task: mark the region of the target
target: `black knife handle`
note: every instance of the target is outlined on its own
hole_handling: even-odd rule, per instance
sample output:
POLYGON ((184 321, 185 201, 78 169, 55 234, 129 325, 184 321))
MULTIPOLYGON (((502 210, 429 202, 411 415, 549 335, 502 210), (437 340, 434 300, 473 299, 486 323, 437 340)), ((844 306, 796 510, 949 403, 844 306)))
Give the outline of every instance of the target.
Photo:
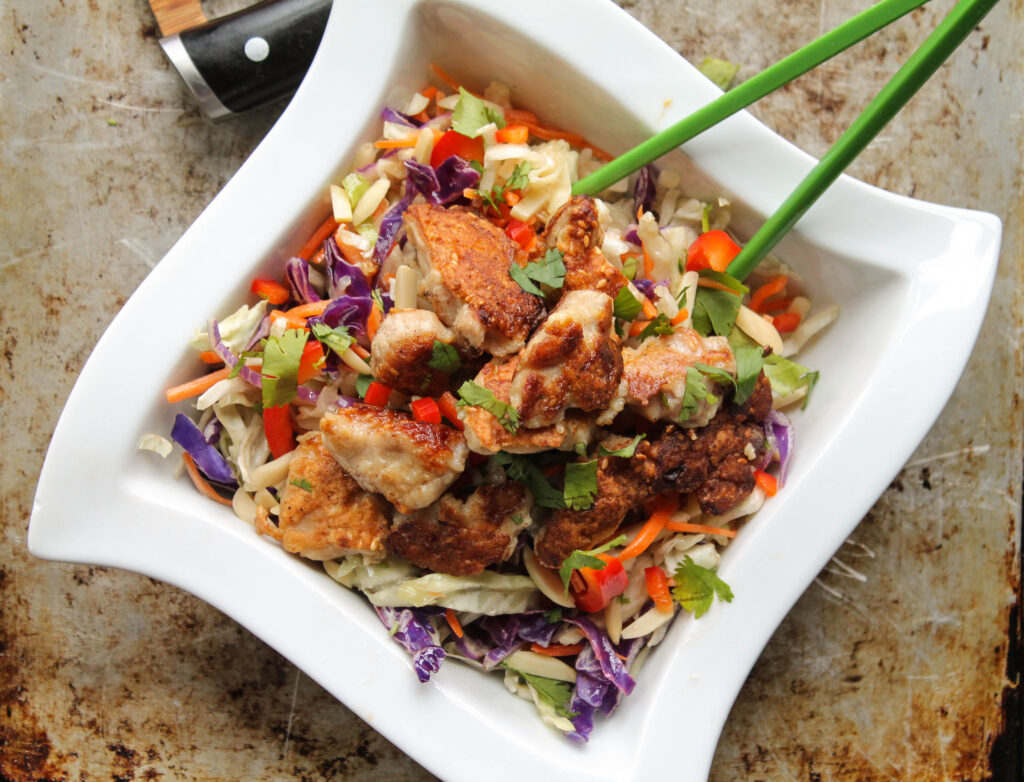
POLYGON ((268 0, 161 40, 164 49, 198 99, 204 111, 215 119, 257 107, 294 91, 300 83, 314 56, 324 32, 332 0, 268 0))

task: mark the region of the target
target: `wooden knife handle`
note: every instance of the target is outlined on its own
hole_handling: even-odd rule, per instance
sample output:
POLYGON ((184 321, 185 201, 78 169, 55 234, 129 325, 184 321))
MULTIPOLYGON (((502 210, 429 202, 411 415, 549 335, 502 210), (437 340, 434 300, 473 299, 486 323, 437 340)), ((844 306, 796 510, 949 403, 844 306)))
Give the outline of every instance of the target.
POLYGON ((162 37, 167 37, 188 29, 204 24, 208 21, 202 9, 200 0, 148 0, 154 14, 162 37))

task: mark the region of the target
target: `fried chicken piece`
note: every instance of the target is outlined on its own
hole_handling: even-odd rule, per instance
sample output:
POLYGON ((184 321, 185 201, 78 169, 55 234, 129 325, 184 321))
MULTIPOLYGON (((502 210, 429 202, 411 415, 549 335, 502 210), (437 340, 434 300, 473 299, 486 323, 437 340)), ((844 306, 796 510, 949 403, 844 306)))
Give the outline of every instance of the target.
POLYGON ((577 408, 586 411, 602 411, 596 423, 608 424, 623 407, 625 385, 620 383, 622 376, 622 361, 618 338, 614 332, 613 301, 605 294, 588 290, 579 290, 566 293, 520 354, 509 392, 509 400, 519 411, 524 426, 533 428, 549 426, 562 420, 568 408, 577 408))
POLYGON ((447 493, 429 507, 412 513, 397 515, 388 545, 389 550, 417 566, 431 571, 460 576, 479 574, 486 566, 506 560, 515 549, 518 536, 528 525, 532 499, 524 484, 507 480, 497 485, 487 484, 481 486, 463 501, 447 493))
POLYGON ((365 490, 381 494, 401 510, 424 508, 438 499, 464 469, 468 449, 462 433, 449 427, 415 420, 405 413, 392 409, 363 404, 353 404, 323 416, 320 425, 326 448, 344 469, 365 490))
MULTIPOLYGON (((682 406, 688 368, 698 363, 722 369, 732 375, 736 373, 735 359, 726 337, 713 336, 704 338, 692 329, 677 328, 673 334, 646 338, 637 349, 625 347, 622 352, 624 377, 628 388, 625 405, 650 421, 662 419, 674 422, 678 421, 682 406)), ((714 416, 719 406, 701 400, 699 409, 684 422, 683 426, 705 426, 714 416)))
POLYGON ((288 482, 281 496, 279 524, 275 527, 266 522, 260 530, 282 543, 285 550, 321 562, 356 552, 374 560, 383 557, 389 528, 388 508, 381 498, 364 490, 350 477, 325 448, 320 435, 315 435, 299 444, 289 465, 288 482))
MULTIPOLYGON (((720 516, 739 504, 754 489, 754 461, 765 451, 766 444, 762 422, 771 410, 771 386, 762 372, 751 397, 742 405, 730 405, 719 412, 708 426, 697 429, 683 429, 671 424, 656 440, 639 442, 633 458, 602 457, 598 463, 597 478, 598 492, 592 507, 581 512, 568 509, 555 511, 535 539, 535 551, 539 561, 549 567, 557 567, 575 549, 588 550, 612 536, 630 511, 657 494, 668 491, 695 495, 703 513, 720 516)), ((613 443, 608 450, 621 446, 613 443)))
MULTIPOLYGON (((571 450, 578 442, 589 443, 595 431, 593 416, 571 410, 561 421, 553 425, 534 429, 520 426, 514 434, 506 429, 492 413, 482 408, 473 406, 459 407, 459 418, 465 425, 464 434, 470 450, 487 456, 502 450, 512 453, 532 453, 550 449, 571 450)), ((473 382, 491 391, 499 401, 509 403, 509 391, 519 360, 514 358, 510 360, 493 360, 485 365, 476 376, 473 382)))
POLYGON ((604 293, 614 299, 618 292, 628 282, 621 271, 608 261, 600 250, 603 240, 603 232, 600 226, 595 202, 591 196, 576 195, 565 203, 550 219, 541 236, 541 249, 557 249, 562 251, 566 272, 562 290, 566 292, 578 290, 591 290, 604 293))
POLYGON ((524 346, 526 339, 543 317, 545 308, 539 298, 524 291, 508 274, 511 263, 525 266, 526 258, 521 248, 499 228, 473 212, 425 204, 414 204, 405 212, 404 219, 408 236, 417 250, 418 262, 424 278, 421 287, 422 294, 430 301, 441 321, 471 346, 498 356, 514 354, 524 346))
POLYGON ((372 340, 370 364, 375 380, 408 395, 438 396, 448 388, 450 376, 446 373, 428 366, 433 356, 435 340, 447 345, 452 345, 456 335, 440 321, 435 313, 425 310, 393 310, 385 316, 372 340))

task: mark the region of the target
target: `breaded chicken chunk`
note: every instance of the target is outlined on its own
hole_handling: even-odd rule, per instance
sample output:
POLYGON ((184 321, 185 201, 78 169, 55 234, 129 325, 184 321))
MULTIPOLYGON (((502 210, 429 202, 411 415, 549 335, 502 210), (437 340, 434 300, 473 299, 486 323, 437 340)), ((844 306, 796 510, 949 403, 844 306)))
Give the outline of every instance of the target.
POLYGON ((614 299, 618 292, 627 282, 622 272, 609 262, 600 249, 603 242, 603 232, 600 226, 595 202, 591 196, 576 195, 572 197, 552 216, 541 236, 540 247, 548 249, 559 249, 563 254, 563 262, 566 268, 563 291, 590 290, 602 292, 614 299))
MULTIPOLYGON (((459 417, 465 426, 464 435, 472 452, 489 455, 502 450, 512 453, 533 453, 550 449, 571 450, 578 442, 589 443, 595 431, 594 417, 577 411, 571 411, 557 424, 533 429, 521 425, 514 434, 506 429, 492 413, 482 408, 473 406, 459 407, 459 417)), ((493 360, 484 366, 475 378, 475 383, 493 392, 498 401, 509 403, 509 391, 519 360, 514 358, 509 360, 493 360)))
POLYGON ((393 310, 385 316, 372 340, 370 365, 375 379, 388 386, 408 395, 438 396, 448 388, 450 378, 448 374, 429 366, 434 350, 435 341, 451 346, 455 339, 454 333, 443 324, 434 313, 426 310, 415 309, 411 310, 393 310))
POLYGON ((508 275, 511 263, 525 266, 526 258, 520 247, 499 228, 473 212, 425 204, 414 204, 405 212, 404 219, 408 236, 415 246, 422 276, 421 292, 432 304, 440 320, 471 346, 498 356, 510 355, 519 351, 544 314, 543 302, 525 291, 508 275))
MULTIPOLYGON (((650 421, 665 420, 677 422, 682 406, 688 368, 698 363, 721 369, 732 375, 736 372, 735 358, 726 338, 718 336, 702 337, 692 329, 677 328, 673 334, 646 338, 637 349, 625 348, 622 353, 624 368, 623 374, 628 388, 625 405, 650 421)), ((687 426, 702 426, 707 424, 717 412, 718 405, 701 400, 699 409, 683 423, 687 426)), ((708 380, 709 388, 713 381, 708 380)))
POLYGON ((466 500, 460 500, 448 493, 428 508, 396 516, 394 529, 389 540, 389 550, 415 565, 432 571, 454 575, 476 575, 489 565, 504 561, 514 552, 519 533, 529 525, 532 499, 524 484, 507 480, 497 485, 487 484, 480 486, 466 500))
MULTIPOLYGON (((534 541, 537 559, 547 567, 558 567, 575 549, 590 550, 613 535, 631 510, 658 494, 669 491, 694 495, 703 513, 720 516, 738 505, 755 488, 754 464, 767 447, 762 423, 771 410, 771 385, 762 373, 751 396, 743 405, 729 404, 705 428, 683 429, 671 424, 657 439, 640 441, 632 458, 601 457, 597 468, 597 492, 592 508, 579 511, 568 509, 554 511, 534 541)), ((606 444, 610 451, 629 441, 623 438, 606 444)))
POLYGON ((383 558, 389 526, 389 509, 380 497, 364 490, 351 478, 325 448, 319 433, 299 444, 290 463, 287 484, 281 496, 279 522, 277 527, 260 528, 282 543, 285 550, 313 560, 325 561, 356 552, 373 559, 383 558))
POLYGON ((614 333, 613 300, 603 293, 589 290, 576 290, 564 294, 556 308, 534 334, 518 357, 518 364, 509 389, 509 400, 521 415, 522 425, 531 428, 550 426, 562 420, 570 407, 587 411, 602 411, 596 423, 608 424, 622 408, 625 391, 624 383, 621 391, 622 361, 618 337, 614 333))
POLYGON ((354 404, 323 416, 320 426, 327 449, 348 474, 364 489, 381 494, 403 511, 425 507, 436 501, 464 469, 468 449, 462 433, 449 427, 415 420, 404 412, 365 404, 354 404))

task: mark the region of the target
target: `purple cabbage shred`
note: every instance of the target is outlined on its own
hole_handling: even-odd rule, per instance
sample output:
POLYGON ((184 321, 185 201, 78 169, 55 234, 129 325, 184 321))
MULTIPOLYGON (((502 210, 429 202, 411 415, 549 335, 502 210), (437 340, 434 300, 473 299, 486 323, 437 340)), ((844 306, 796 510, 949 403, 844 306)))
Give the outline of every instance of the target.
POLYGON ((171 437, 192 457, 200 471, 211 481, 231 487, 237 487, 237 482, 227 461, 213 445, 206 440, 198 426, 186 415, 180 413, 176 416, 171 432, 171 437))
POLYGON ((634 193, 633 214, 635 214, 642 208, 645 212, 650 210, 653 203, 656 189, 655 185, 656 175, 656 170, 652 163, 641 168, 637 176, 634 187, 634 193))
POLYGON ((375 610, 384 626, 392 633, 392 637, 412 655, 412 664, 420 682, 427 682, 432 674, 438 671, 446 655, 445 651, 438 645, 438 636, 429 619, 429 613, 415 609, 374 606, 375 610))
POLYGON ((314 289, 309 280, 309 265, 303 258, 293 257, 286 262, 285 267, 286 277, 294 298, 302 303, 311 303, 320 301, 321 297, 314 289))

